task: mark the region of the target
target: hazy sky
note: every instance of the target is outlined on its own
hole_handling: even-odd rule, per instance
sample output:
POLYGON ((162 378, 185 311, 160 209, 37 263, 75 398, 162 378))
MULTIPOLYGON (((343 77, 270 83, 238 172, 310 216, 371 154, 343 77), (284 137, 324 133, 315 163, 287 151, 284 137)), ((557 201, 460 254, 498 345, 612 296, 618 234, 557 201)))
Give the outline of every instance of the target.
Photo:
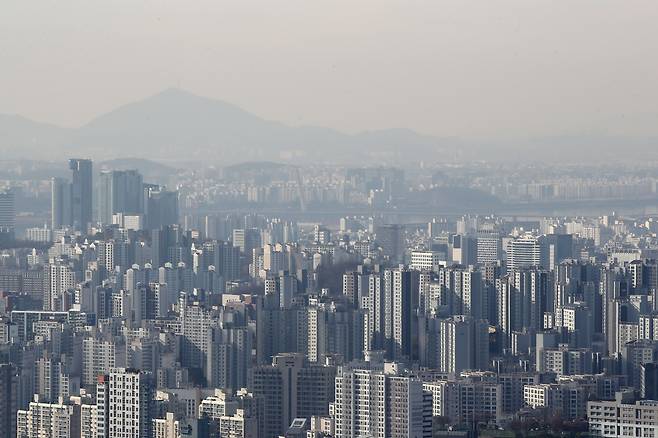
POLYGON ((266 0, 261 1, 3 0, 0 5, 0 113, 14 113, 66 126, 77 126, 110 109, 175 85, 201 95, 227 100, 263 117, 293 124, 313 124, 351 131, 390 127, 406 127, 441 136, 482 137, 509 137, 589 132, 634 135, 658 135, 658 1, 610 0, 541 1, 537 0, 374 1, 266 0))

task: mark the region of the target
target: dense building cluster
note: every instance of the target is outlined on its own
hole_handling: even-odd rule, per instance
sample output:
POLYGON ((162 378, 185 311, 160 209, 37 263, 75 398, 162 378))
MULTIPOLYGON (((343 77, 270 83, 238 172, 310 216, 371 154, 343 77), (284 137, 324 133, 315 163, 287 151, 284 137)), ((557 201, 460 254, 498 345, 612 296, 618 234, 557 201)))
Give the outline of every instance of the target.
MULTIPOLYGON (((25 231, 30 244, 3 249, 0 258, 0 436, 24 438, 61 437, 355 437, 428 437, 465 430, 509 428, 521 421, 588 423, 591 434, 603 436, 653 436, 658 429, 658 360, 658 222, 655 217, 562 217, 528 218, 468 215, 416 224, 391 223, 380 216, 344 216, 339 223, 309 223, 251 213, 179 213, 180 192, 146 182, 137 170, 109 170, 94 174, 91 160, 71 159, 70 178, 52 178, 51 222, 25 231)), ((397 191, 396 172, 380 170, 350 174, 355 186, 372 177, 381 180, 388 196, 397 191)), ((0 227, 15 228, 15 201, 10 192, 0 195, 0 227)))

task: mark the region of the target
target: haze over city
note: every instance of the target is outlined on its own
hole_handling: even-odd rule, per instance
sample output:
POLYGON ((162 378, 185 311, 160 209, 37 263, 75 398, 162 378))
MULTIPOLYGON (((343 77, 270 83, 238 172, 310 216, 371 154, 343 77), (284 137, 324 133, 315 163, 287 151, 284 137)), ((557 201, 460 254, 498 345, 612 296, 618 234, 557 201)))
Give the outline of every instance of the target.
MULTIPOLYGON (((475 145, 486 151, 498 149, 513 154, 512 159, 524 160, 523 151, 536 145, 589 151, 616 149, 630 143, 651 154, 655 148, 658 87, 653 79, 658 72, 656 23, 658 6, 650 1, 633 2, 633 6, 607 0, 575 2, 536 1, 339 2, 205 2, 184 3, 71 1, 64 4, 14 1, 5 2, 0 20, 0 55, 2 62, 0 114, 14 114, 63 127, 78 128, 101 114, 172 88, 180 88, 197 95, 232 103, 262 118, 296 126, 320 126, 350 133, 393 128, 408 128, 455 145, 475 145)), ((3 121, 3 130, 11 131, 14 126, 3 121)))
POLYGON ((658 4, 654 1, 453 1, 231 1, 69 0, 42 2, 5 0, 0 7, 0 438, 461 438, 658 436, 658 56, 658 4))

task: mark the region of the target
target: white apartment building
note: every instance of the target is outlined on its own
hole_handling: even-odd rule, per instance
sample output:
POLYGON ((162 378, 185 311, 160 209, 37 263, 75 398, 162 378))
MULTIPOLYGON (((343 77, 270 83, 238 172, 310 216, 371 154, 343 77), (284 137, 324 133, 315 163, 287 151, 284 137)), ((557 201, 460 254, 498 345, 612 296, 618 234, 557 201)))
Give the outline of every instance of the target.
POLYGON ((587 403, 587 414, 590 435, 597 437, 658 437, 658 401, 647 400, 635 401, 630 393, 617 393, 614 401, 592 401, 587 403))
POLYGON ((475 422, 488 421, 494 422, 501 418, 503 405, 503 395, 502 386, 494 382, 484 381, 472 381, 468 379, 453 381, 441 381, 424 383, 424 389, 432 393, 432 416, 443 416, 449 418, 451 423, 462 425, 470 425, 475 422))
POLYGON ((574 382, 565 384, 544 384, 526 385, 524 388, 524 400, 527 405, 535 409, 545 409, 553 415, 558 415, 566 419, 581 419, 585 418, 587 401, 589 394, 589 389, 574 382))
POLYGON ((423 381, 410 377, 388 374, 383 371, 362 370, 345 368, 340 370, 336 378, 335 401, 333 405, 333 415, 336 438, 344 438, 358 436, 366 436, 374 438, 401 438, 405 437, 418 438, 431 437, 431 394, 423 389, 423 381))
POLYGON ((152 428, 153 403, 153 394, 154 388, 150 373, 142 372, 133 369, 117 368, 111 371, 109 375, 109 402, 108 406, 109 412, 108 418, 109 430, 109 435, 114 438, 138 438, 150 436, 152 428))
POLYGON ((410 267, 417 270, 428 271, 436 270, 440 266, 446 266, 446 256, 444 253, 436 251, 411 251, 411 260, 410 267))
POLYGON ((39 398, 36 394, 34 401, 30 403, 27 410, 19 410, 17 414, 17 438, 69 438, 72 432, 75 428, 73 422, 77 420, 74 416, 74 409, 72 405, 65 405, 62 398, 56 403, 47 403, 39 402, 39 398))

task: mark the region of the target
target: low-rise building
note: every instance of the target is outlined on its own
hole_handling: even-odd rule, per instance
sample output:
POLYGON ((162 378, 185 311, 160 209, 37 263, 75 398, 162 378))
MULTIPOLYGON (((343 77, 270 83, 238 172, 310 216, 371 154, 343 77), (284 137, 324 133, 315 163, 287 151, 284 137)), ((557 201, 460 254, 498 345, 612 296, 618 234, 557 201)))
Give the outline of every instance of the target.
POLYGON ((658 437, 658 401, 647 400, 636 401, 632 392, 618 392, 614 401, 591 401, 587 403, 587 412, 590 435, 600 437, 658 437))

